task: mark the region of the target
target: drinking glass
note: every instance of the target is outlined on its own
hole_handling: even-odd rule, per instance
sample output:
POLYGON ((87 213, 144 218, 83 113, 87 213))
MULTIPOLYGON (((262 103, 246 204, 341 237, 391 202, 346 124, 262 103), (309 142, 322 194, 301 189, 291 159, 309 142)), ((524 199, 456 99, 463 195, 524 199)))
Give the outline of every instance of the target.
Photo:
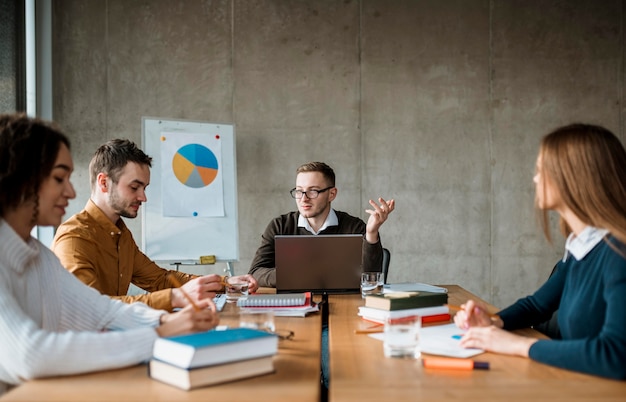
POLYGON ((382 272, 363 272, 361 275, 361 282, 360 286, 362 298, 369 294, 381 293, 383 289, 383 284, 384 284, 382 272))
POLYGON ((272 333, 276 332, 275 331, 274 314, 272 311, 241 311, 239 317, 239 326, 242 327, 255 329, 272 333))
POLYGON ((242 297, 248 296, 249 283, 246 281, 229 282, 225 285, 225 289, 226 301, 229 303, 236 303, 237 300, 242 297))
POLYGON ((383 341, 384 355, 387 357, 410 358, 420 358, 421 352, 419 342, 419 335, 421 327, 421 317, 416 315, 399 318, 389 318, 385 321, 384 328, 384 337, 383 341))

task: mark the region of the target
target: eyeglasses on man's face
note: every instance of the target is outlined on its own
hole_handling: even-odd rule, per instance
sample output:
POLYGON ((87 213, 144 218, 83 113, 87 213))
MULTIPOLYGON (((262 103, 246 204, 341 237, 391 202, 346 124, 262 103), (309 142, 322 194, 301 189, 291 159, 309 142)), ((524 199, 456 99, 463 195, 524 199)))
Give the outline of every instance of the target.
POLYGON ((305 194, 308 199, 314 199, 318 198, 319 194, 327 191, 335 187, 331 186, 326 188, 318 190, 313 189, 313 190, 304 191, 299 189, 293 188, 290 192, 291 196, 296 199, 301 199, 304 195, 305 197, 305 194))

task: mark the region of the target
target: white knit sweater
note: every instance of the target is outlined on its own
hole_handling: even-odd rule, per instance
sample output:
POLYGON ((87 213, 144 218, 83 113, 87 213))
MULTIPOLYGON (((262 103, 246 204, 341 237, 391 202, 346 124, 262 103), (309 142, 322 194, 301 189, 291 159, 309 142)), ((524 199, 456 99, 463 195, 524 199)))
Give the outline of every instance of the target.
POLYGON ((10 386, 32 378, 81 373, 133 365, 149 359, 157 334, 155 328, 163 311, 154 310, 141 303, 127 304, 114 300, 85 285, 64 269, 54 254, 37 240, 32 238, 26 243, 5 221, 0 219, 0 396, 10 386))

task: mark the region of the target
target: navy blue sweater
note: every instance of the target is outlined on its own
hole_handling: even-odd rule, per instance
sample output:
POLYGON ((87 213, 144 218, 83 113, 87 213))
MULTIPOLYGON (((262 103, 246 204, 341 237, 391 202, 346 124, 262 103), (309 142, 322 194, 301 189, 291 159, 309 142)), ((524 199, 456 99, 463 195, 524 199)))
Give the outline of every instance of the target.
POLYGON ((521 299, 499 313, 507 330, 529 327, 549 319, 554 311, 558 309, 558 319, 562 340, 540 340, 532 345, 529 351, 530 358, 540 362, 558 367, 615 379, 626 379, 626 247, 610 236, 613 247, 608 244, 606 239, 597 244, 580 262, 570 255, 565 262, 561 261, 557 270, 540 289, 531 296, 521 299))

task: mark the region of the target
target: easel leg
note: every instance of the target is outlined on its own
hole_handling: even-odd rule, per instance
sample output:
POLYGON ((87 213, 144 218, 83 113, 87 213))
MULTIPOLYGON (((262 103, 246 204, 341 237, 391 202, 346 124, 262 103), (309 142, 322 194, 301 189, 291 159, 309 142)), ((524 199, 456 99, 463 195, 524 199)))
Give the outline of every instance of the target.
POLYGON ((225 273, 229 276, 235 276, 234 273, 234 269, 231 261, 227 261, 226 264, 225 273))

